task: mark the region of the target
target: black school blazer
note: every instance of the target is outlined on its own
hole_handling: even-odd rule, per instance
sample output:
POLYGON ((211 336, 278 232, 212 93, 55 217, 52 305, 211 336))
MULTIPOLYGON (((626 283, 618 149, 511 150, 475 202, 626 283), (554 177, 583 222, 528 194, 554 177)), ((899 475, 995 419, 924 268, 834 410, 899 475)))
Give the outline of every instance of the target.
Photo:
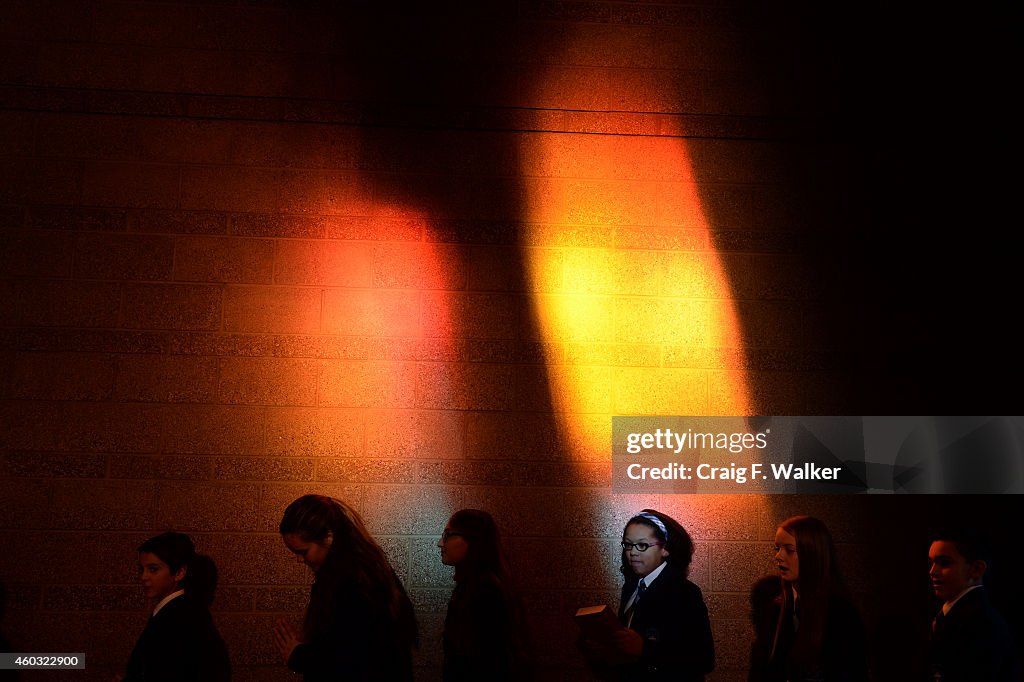
MULTIPOLYGON (((712 633, 707 609, 700 588, 688 580, 682 572, 668 563, 657 578, 646 590, 640 602, 636 605, 630 628, 644 637, 643 653, 640 661, 623 667, 621 673, 624 679, 649 681, 672 680, 680 682, 700 682, 713 670, 715 661, 712 633)), ((622 589, 619 613, 620 622, 624 622, 624 608, 640 579, 633 577, 627 580, 622 589)))

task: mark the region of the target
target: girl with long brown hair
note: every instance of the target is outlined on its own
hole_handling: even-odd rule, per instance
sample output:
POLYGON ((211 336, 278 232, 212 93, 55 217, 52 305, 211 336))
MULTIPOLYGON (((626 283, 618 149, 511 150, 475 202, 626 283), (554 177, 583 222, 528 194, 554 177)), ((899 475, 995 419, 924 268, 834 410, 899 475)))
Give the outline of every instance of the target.
POLYGON ((360 680, 403 681, 412 679, 412 650, 417 642, 417 627, 412 605, 405 590, 380 547, 370 535, 358 514, 340 500, 320 495, 306 495, 292 502, 286 509, 279 527, 284 543, 293 554, 313 571, 315 576, 301 634, 285 619, 279 621, 274 631, 275 644, 290 669, 303 675, 307 682, 342 679, 360 680))
POLYGON ((776 598, 771 602, 775 624, 773 631, 766 629, 755 643, 751 654, 750 682, 864 682, 868 679, 864 631, 860 616, 850 600, 840 569, 832 537, 824 523, 811 516, 795 516, 784 521, 776 530, 774 559, 781 578, 776 598))

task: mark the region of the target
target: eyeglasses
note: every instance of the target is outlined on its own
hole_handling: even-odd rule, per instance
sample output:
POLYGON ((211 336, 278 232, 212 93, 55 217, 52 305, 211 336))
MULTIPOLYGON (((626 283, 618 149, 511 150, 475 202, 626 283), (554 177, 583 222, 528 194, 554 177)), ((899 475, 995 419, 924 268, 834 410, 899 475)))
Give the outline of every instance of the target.
POLYGON ((647 542, 632 543, 625 541, 621 542, 622 549, 627 551, 635 548, 637 551, 642 553, 653 546, 660 546, 664 544, 663 542, 645 543, 647 542))
POLYGON ((464 534, 456 532, 445 530, 442 534, 441 541, 445 543, 452 537, 464 537, 464 534))

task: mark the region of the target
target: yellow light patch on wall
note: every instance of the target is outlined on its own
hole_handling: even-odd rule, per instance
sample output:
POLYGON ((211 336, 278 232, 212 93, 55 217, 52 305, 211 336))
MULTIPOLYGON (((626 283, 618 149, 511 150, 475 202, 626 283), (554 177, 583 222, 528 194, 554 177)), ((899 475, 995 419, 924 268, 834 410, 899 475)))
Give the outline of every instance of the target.
MULTIPOLYGON (((595 437, 592 429, 582 434, 579 419, 583 415, 647 414, 656 415, 747 414, 751 406, 742 365, 740 330, 727 277, 711 245, 710 225, 703 211, 684 141, 677 138, 538 133, 528 138, 523 151, 524 172, 534 175, 524 182, 528 225, 523 235, 533 311, 540 340, 564 345, 563 363, 548 367, 554 404, 565 442, 580 448, 582 439, 595 437)), ((611 452, 609 442, 584 447, 588 451, 611 452)))

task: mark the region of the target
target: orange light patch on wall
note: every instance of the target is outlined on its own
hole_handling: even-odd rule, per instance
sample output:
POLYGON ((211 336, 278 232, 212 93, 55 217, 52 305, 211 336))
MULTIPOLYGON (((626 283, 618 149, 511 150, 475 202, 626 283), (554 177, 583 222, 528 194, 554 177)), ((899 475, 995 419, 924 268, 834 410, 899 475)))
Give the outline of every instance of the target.
POLYGON ((407 485, 415 481, 416 460, 442 460, 460 456, 461 449, 462 415, 446 401, 442 379, 459 378, 458 347, 463 325, 462 312, 453 301, 453 293, 463 293, 467 279, 464 246, 432 240, 428 219, 421 212, 389 205, 372 206, 365 221, 368 238, 321 242, 323 255, 340 246, 358 249, 367 262, 357 267, 367 273, 364 282, 324 288, 322 330, 326 359, 321 360, 317 404, 322 411, 352 414, 362 427, 362 441, 354 458, 325 456, 317 462, 317 480, 362 485, 361 505, 375 533, 437 533, 455 508, 448 496, 407 485))
MULTIPOLYGON (((525 179, 529 221, 525 237, 533 310, 542 340, 565 345, 565 363, 549 368, 555 405, 568 442, 578 442, 581 415, 656 415, 747 414, 750 405, 744 373, 735 367, 742 340, 727 278, 710 243, 710 227, 703 213, 682 139, 654 137, 536 134, 523 154, 528 163, 562 175, 525 179)), ((607 442, 587 449, 610 452, 607 442)))

